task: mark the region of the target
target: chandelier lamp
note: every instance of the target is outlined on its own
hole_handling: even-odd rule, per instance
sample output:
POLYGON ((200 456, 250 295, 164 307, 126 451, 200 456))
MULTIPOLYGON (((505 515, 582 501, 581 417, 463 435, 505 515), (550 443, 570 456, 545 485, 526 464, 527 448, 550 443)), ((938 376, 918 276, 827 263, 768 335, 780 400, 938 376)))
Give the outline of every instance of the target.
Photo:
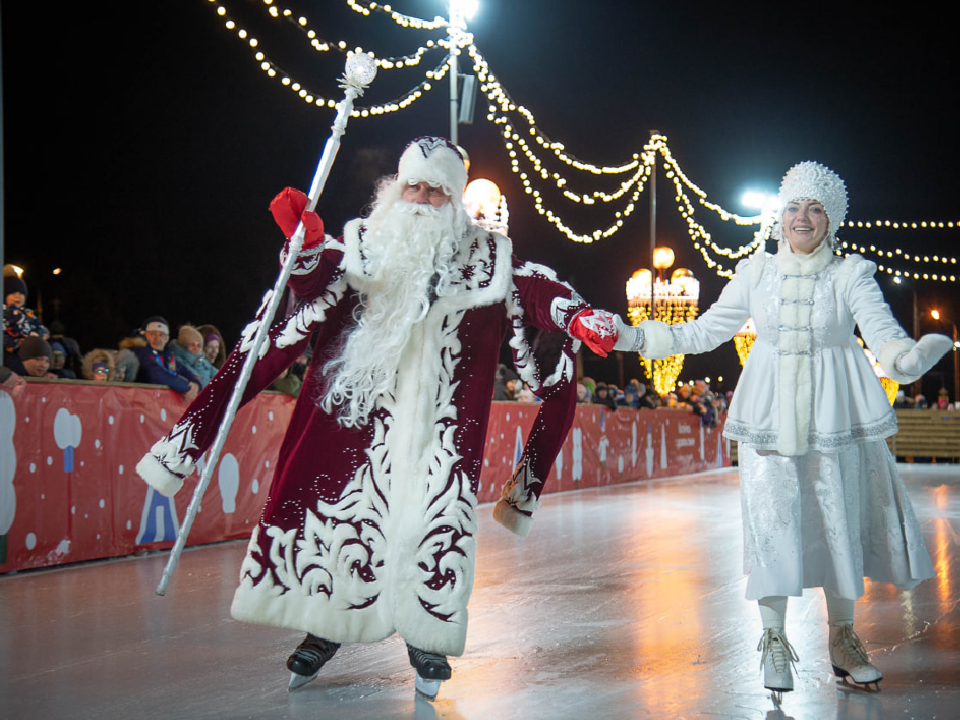
MULTIPOLYGON (((698 314, 699 282, 688 268, 676 268, 666 281, 663 274, 674 264, 675 255, 672 249, 661 246, 654 251, 654 264, 657 277, 648 269, 638 269, 625 285, 628 304, 628 317, 635 327, 648 318, 669 324, 675 324, 693 320, 698 314)), ((677 381, 683 366, 684 354, 675 354, 661 360, 654 360, 641 357, 645 372, 659 396, 675 391, 677 381)))

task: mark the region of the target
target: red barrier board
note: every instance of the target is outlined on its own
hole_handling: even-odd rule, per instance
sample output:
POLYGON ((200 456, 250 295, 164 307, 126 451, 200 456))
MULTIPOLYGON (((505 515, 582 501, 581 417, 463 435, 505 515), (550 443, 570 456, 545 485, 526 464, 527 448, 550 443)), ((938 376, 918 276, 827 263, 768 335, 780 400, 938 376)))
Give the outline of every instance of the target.
MULTIPOLYGON (((30 383, 14 396, 0 390, 0 573, 129 554, 137 551, 172 547, 201 470, 197 470, 174 500, 163 497, 142 483, 133 468, 146 450, 170 429, 185 407, 179 395, 165 388, 84 383, 30 383)), ((546 493, 690 473, 731 464, 729 443, 721 438, 721 428, 704 428, 693 413, 675 410, 641 411, 578 405, 576 419, 546 486, 546 493)), ((239 411, 190 533, 188 545, 202 544, 249 536, 266 498, 280 443, 293 409, 292 397, 265 392, 239 411)), ((479 499, 480 503, 498 499, 502 485, 511 475, 537 411, 536 404, 496 402, 491 413, 479 499)))

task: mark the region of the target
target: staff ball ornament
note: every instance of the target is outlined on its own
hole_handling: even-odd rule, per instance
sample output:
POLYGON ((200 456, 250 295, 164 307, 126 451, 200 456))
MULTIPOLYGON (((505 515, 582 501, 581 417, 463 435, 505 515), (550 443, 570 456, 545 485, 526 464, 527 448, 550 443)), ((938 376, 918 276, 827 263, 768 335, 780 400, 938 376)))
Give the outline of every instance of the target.
POLYGON ((371 56, 366 53, 358 52, 348 56, 345 66, 345 71, 343 81, 348 85, 356 89, 358 93, 362 93, 362 89, 369 85, 374 79, 377 73, 376 61, 371 56))

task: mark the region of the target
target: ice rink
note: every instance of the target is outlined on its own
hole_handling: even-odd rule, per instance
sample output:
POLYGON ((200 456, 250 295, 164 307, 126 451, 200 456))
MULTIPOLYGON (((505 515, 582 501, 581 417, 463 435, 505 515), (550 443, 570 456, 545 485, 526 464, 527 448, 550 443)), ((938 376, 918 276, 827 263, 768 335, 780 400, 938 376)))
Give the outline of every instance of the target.
POLYGON ((465 655, 452 660, 454 674, 433 704, 416 697, 404 645, 396 636, 377 644, 344 646, 313 683, 288 693, 285 660, 303 633, 234 622, 228 614, 245 543, 234 542, 185 550, 167 596, 154 594, 169 553, 165 553, 0 576, 0 717, 11 720, 166 718, 183 720, 253 718, 339 719, 442 718, 449 720, 605 718, 930 720, 960 718, 960 466, 900 466, 938 574, 908 593, 868 581, 866 596, 857 603, 857 629, 884 678, 877 693, 850 688, 834 680, 827 653, 826 607, 819 589, 791 600, 786 630, 800 658, 795 688, 778 708, 762 685, 757 647, 762 632, 755 603, 744 601, 737 474, 735 470, 545 496, 529 538, 515 538, 492 520, 490 505, 481 506, 477 572, 465 655))

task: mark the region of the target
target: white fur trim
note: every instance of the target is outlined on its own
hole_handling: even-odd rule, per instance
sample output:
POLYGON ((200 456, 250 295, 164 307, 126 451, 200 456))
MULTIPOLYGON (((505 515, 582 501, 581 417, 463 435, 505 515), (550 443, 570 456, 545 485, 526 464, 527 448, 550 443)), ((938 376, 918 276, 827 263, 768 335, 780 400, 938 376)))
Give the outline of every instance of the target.
MULTIPOLYGON (((461 274, 471 279, 453 283, 451 287, 452 292, 437 299, 431 308, 430 313, 453 314, 460 311, 494 304, 506 300, 512 284, 512 242, 505 236, 487 231, 473 224, 460 240, 454 262, 463 267, 470 267, 473 272, 461 274)), ((342 265, 349 285, 357 289, 363 282, 363 266, 360 248, 360 234, 364 224, 364 219, 354 219, 345 224, 343 239, 343 258, 342 265)))
POLYGON ((902 338, 889 341, 883 344, 876 355, 882 369, 891 379, 902 385, 911 383, 919 378, 910 376, 905 375, 897 370, 896 362, 897 358, 909 351, 917 344, 912 338, 902 338))
POLYGON ((827 266, 835 257, 827 243, 822 243, 810 253, 805 255, 794 253, 787 244, 782 242, 775 257, 778 269, 785 275, 811 275, 815 274, 827 266))
MULTIPOLYGON (((559 280, 552 269, 535 263, 527 262, 515 269, 511 266, 503 271, 509 273, 510 287, 505 299, 508 318, 511 326, 510 347, 514 350, 516 358, 515 367, 521 379, 530 386, 535 393, 555 385, 562 380, 572 381, 574 374, 574 359, 569 353, 562 352, 555 367, 538 368, 532 348, 527 341, 525 311, 520 300, 520 294, 513 280, 514 275, 521 277, 543 277, 550 281, 560 284, 571 292, 571 305, 582 300, 568 284, 559 280), (548 370, 550 375, 543 376, 548 370)), ((558 331, 566 331, 564 324, 556 319, 570 307, 564 308, 555 299, 551 304, 551 316, 557 324, 558 331)), ((572 352, 576 352, 579 346, 579 341, 573 341, 572 352)))
POLYGON ((136 472, 147 484, 161 494, 167 497, 172 497, 179 491, 183 484, 183 479, 166 469, 153 454, 148 451, 136 465, 136 472))
POLYGON ((644 334, 644 345, 641 353, 645 358, 662 359, 674 354, 673 336, 669 326, 659 321, 647 320, 641 323, 639 327, 644 334))
POLYGON ((775 258, 777 269, 781 276, 777 347, 779 360, 779 384, 778 388, 779 426, 777 450, 780 454, 790 456, 803 454, 807 451, 812 409, 813 384, 811 354, 813 350, 812 301, 816 284, 816 275, 834 260, 828 244, 824 243, 807 255, 793 253, 787 244, 782 244, 775 258))
POLYGON ((493 511, 493 516, 496 521, 513 533, 521 537, 526 537, 529 533, 532 527, 533 518, 519 511, 510 503, 507 500, 501 499, 496 504, 493 511))

